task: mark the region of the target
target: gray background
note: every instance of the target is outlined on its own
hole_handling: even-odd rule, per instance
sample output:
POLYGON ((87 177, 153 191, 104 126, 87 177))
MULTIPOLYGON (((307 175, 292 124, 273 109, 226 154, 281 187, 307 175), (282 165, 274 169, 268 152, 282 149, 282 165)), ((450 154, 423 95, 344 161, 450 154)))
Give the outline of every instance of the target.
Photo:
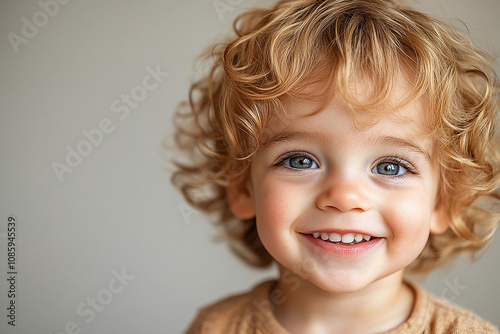
MULTIPOLYGON (((0 5, 0 267, 0 332, 5 333, 124 333, 180 333, 192 319, 198 307, 230 293, 246 290, 260 280, 275 275, 274 270, 258 271, 246 267, 231 255, 224 244, 212 242, 216 233, 201 214, 186 207, 182 199, 170 186, 168 156, 161 147, 163 137, 172 133, 171 116, 176 104, 186 96, 190 81, 197 68, 193 64, 195 56, 207 46, 228 33, 234 17, 246 8, 270 1, 254 0, 179 1, 147 0, 71 1, 52 8, 52 16, 41 14, 42 6, 38 1, 1 0, 0 5), (15 328, 7 325, 6 236, 8 215, 17 216, 17 324, 15 328), (106 117, 113 128, 71 172, 63 174, 60 183, 52 167, 53 161, 64 164, 68 146, 75 150, 85 137, 82 131, 96 129, 106 117), (127 116, 112 111, 111 105, 124 94, 145 92, 141 87, 148 67, 169 73, 156 87, 147 92, 127 116), (12 32, 22 37, 23 17, 30 22, 38 20, 40 27, 15 50, 7 36, 12 32), (118 283, 114 276, 123 270, 128 276, 124 283, 118 283), (98 302, 95 318, 90 315, 92 297, 98 302), (217 11, 213 5, 222 3, 227 11, 217 11)), ((472 310, 500 326, 500 267, 498 263, 500 244, 497 238, 480 262, 473 264, 462 258, 457 265, 439 270, 421 283, 430 290, 472 310)), ((459 18, 468 24, 472 35, 488 42, 480 44, 498 52, 500 48, 500 0, 418 0, 417 7, 451 18, 459 18)), ((55 0, 41 0, 43 5, 55 0)))

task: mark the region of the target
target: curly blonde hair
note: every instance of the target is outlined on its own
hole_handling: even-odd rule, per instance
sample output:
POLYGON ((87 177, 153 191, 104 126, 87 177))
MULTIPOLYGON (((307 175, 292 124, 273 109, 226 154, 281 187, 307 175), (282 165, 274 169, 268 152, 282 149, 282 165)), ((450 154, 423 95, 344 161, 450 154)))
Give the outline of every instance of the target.
POLYGON ((440 147, 439 160, 441 173, 438 197, 446 207, 450 228, 443 234, 431 235, 422 253, 409 268, 414 273, 424 273, 460 252, 469 251, 474 254, 489 243, 499 222, 500 180, 499 140, 496 131, 496 115, 499 104, 499 84, 488 55, 475 47, 469 37, 448 24, 393 0, 316 0, 284 0, 271 7, 251 10, 240 15, 234 22, 235 39, 214 48, 210 54, 213 64, 210 73, 192 85, 188 101, 180 105, 174 119, 177 128, 176 139, 179 148, 187 153, 188 161, 176 162, 177 168, 172 177, 173 184, 178 187, 191 205, 208 213, 214 213, 236 252, 251 265, 265 267, 273 261, 257 235, 255 219, 239 220, 231 215, 226 192, 227 182, 246 175, 252 158, 262 141, 262 133, 272 120, 286 113, 281 104, 282 97, 299 94, 308 85, 315 82, 326 82, 349 101, 368 107, 387 102, 401 72, 410 73, 413 85, 407 101, 423 96, 428 99, 431 115, 428 120, 429 129, 440 147), (370 80, 375 92, 368 101, 358 102, 349 92, 349 83, 358 75, 370 80))

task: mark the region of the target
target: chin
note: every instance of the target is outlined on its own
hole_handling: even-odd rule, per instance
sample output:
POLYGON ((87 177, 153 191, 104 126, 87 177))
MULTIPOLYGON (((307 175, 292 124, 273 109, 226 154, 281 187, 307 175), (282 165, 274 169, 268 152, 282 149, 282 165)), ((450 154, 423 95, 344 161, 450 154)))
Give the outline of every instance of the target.
POLYGON ((337 294, 342 293, 352 293, 360 291, 364 289, 367 285, 360 282, 349 282, 337 281, 335 282, 321 282, 318 284, 313 283, 320 289, 328 293, 333 293, 337 294))
POLYGON ((325 292, 330 293, 352 293, 360 291, 367 287, 371 282, 371 281, 364 279, 360 279, 359 274, 355 275, 347 275, 345 273, 330 275, 326 277, 321 276, 317 277, 311 276, 304 278, 317 288, 325 292))

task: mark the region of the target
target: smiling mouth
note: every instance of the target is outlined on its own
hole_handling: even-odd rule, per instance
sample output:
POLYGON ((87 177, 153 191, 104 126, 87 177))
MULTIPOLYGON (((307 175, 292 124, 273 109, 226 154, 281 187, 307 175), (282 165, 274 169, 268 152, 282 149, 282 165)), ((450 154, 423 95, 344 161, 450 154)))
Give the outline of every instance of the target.
POLYGON ((339 234, 337 233, 316 232, 311 234, 314 238, 322 240, 326 242, 329 242, 337 244, 346 245, 353 245, 369 241, 378 238, 369 235, 354 233, 339 234))

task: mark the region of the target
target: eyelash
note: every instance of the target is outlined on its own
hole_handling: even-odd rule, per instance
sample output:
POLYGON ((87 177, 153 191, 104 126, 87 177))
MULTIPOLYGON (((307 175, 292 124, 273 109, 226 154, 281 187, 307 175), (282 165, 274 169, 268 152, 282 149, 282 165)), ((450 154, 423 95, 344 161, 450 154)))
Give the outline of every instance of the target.
MULTIPOLYGON (((387 156, 389 157, 384 157, 378 160, 370 170, 372 170, 378 165, 382 163, 393 163, 399 165, 405 169, 408 172, 400 175, 394 175, 390 177, 395 178, 400 178, 407 177, 407 174, 417 175, 418 173, 417 169, 409 162, 401 158, 394 156, 387 156)), ((272 166, 276 167, 283 166, 285 162, 295 157, 305 157, 312 160, 319 168, 320 165, 315 157, 310 154, 306 152, 298 151, 293 152, 289 152, 280 157, 272 166)), ((288 167, 289 169, 294 170, 301 171, 299 169, 288 167)), ((381 176, 386 176, 385 174, 381 176)))
MULTIPOLYGON (((310 154, 306 152, 298 151, 294 151, 296 152, 289 152, 278 158, 278 161, 273 164, 274 167, 283 166, 285 162, 295 157, 305 157, 313 161, 316 165, 320 166, 320 164, 318 163, 316 158, 310 154)), ((297 169, 288 167, 292 170, 299 170, 301 169, 297 169)))
MULTIPOLYGON (((393 156, 389 156, 380 159, 375 163, 373 168, 370 170, 373 170, 378 165, 382 163, 393 163, 399 165, 405 169, 408 172, 400 175, 394 175, 390 177, 395 178, 401 178, 409 176, 407 174, 417 175, 418 173, 417 169, 409 162, 401 158, 393 156)), ((381 176, 385 176, 387 175, 383 175, 381 176)))

